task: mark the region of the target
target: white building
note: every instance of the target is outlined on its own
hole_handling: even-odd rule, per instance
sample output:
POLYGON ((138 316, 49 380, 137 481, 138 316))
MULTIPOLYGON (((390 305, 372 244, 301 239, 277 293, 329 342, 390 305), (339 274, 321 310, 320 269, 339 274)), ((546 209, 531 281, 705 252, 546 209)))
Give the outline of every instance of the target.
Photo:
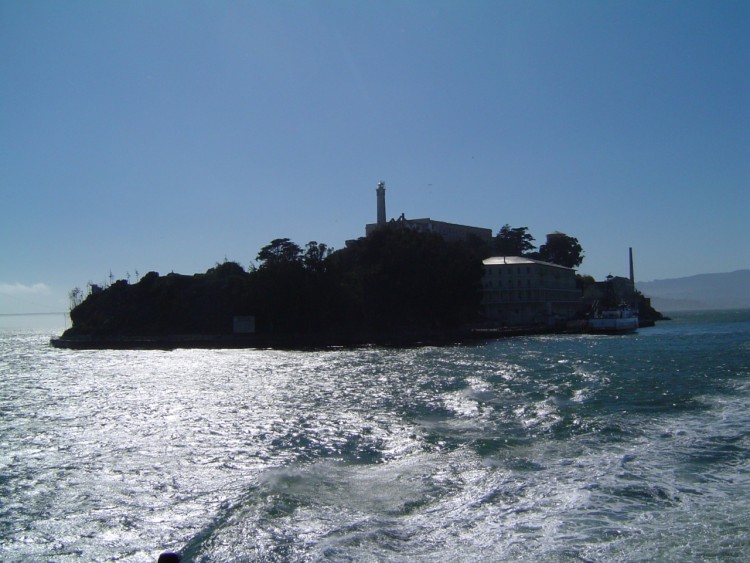
POLYGON ((576 287, 575 270, 554 264, 524 257, 508 256, 506 257, 492 257, 484 260, 483 289, 482 305, 485 319, 497 326, 554 326, 573 318, 581 305, 581 291, 576 287))

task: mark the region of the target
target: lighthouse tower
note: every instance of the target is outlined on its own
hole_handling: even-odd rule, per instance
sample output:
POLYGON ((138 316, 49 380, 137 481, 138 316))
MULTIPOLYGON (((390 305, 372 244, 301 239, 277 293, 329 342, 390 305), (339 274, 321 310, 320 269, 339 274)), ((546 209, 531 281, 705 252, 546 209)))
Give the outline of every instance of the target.
POLYGON ((377 226, 386 225, 385 191, 385 183, 381 180, 378 184, 376 191, 377 197, 377 226))

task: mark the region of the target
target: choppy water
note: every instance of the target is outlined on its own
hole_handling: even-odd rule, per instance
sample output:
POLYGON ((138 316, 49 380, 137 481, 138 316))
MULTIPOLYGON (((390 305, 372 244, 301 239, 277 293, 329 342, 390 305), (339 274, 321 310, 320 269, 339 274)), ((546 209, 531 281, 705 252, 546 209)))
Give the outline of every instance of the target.
POLYGON ((303 352, 242 350, 114 351, 64 351, 48 347, 49 331, 0 331, 0 561, 155 561, 161 550, 179 550, 187 561, 663 561, 749 560, 750 554, 750 311, 682 315, 632 336, 567 336, 508 339, 475 346, 410 349, 368 349, 303 352))

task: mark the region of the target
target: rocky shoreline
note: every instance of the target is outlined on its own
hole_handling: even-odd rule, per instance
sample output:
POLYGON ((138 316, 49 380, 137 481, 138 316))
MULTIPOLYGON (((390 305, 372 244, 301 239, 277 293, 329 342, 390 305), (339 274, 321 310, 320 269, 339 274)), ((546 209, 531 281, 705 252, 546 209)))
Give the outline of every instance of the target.
POLYGON ((168 335, 146 336, 96 336, 86 335, 66 336, 50 339, 52 347, 63 349, 86 350, 120 349, 125 350, 167 350, 196 348, 203 349, 283 349, 292 350, 348 348, 371 346, 396 347, 437 346, 474 343, 503 338, 525 336, 579 334, 586 332, 584 325, 565 327, 521 327, 479 328, 425 332, 404 332, 392 334, 300 334, 284 335, 262 334, 232 335, 168 335))
POLYGON ((50 343, 54 348, 81 350, 121 349, 126 350, 166 350, 195 348, 206 349, 283 349, 293 350, 345 348, 353 348, 367 346, 402 347, 456 344, 484 339, 481 334, 466 330, 441 332, 421 333, 342 335, 313 335, 309 334, 287 335, 258 334, 238 335, 174 335, 152 336, 105 336, 99 337, 86 335, 66 336, 51 339, 50 343))

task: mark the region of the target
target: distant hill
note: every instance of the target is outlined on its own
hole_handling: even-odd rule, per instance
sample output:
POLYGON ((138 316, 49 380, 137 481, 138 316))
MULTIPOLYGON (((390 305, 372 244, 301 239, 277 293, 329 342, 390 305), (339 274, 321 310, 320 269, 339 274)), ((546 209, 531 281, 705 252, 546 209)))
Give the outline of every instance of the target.
POLYGON ((658 311, 669 311, 714 309, 750 308, 750 268, 727 273, 703 274, 688 277, 636 283, 637 288, 646 296, 652 298, 652 304, 658 311))

